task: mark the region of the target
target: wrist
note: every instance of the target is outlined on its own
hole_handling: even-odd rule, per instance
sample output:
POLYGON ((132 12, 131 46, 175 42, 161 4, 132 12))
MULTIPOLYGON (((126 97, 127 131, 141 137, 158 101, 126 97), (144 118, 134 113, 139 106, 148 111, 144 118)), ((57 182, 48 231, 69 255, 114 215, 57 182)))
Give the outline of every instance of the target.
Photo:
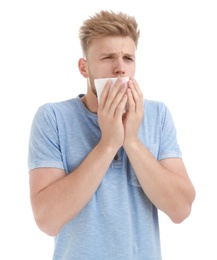
POLYGON ((116 144, 111 143, 102 139, 101 139, 97 146, 98 146, 99 151, 107 156, 113 158, 116 154, 120 147, 116 144))
POLYGON ((137 138, 133 138, 129 139, 129 138, 124 141, 124 145, 123 146, 125 150, 125 151, 132 150, 136 149, 141 143, 139 139, 138 140, 138 136, 137 138))

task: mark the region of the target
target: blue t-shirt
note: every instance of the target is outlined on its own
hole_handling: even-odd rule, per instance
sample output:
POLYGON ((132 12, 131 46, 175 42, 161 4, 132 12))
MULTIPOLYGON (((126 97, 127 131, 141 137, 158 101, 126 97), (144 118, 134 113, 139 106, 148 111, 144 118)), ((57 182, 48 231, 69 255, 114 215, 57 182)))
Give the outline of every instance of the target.
MULTIPOLYGON (((131 165, 123 148, 121 147, 96 192, 88 203, 75 218, 67 222, 55 238, 55 244, 53 260, 161 260, 160 238, 157 208, 151 202, 142 189, 131 165)), ((51 167, 64 169, 67 175, 71 173, 84 159, 100 140, 101 132, 98 123, 97 114, 91 113, 84 105, 79 94, 76 98, 61 102, 45 104, 39 108, 33 120, 29 144, 29 156, 28 160, 29 170, 41 167, 51 167)), ((144 100, 144 107, 145 111, 143 120, 139 130, 139 139, 158 160, 173 157, 181 157, 181 153, 176 136, 176 130, 170 112, 163 102, 144 100)))

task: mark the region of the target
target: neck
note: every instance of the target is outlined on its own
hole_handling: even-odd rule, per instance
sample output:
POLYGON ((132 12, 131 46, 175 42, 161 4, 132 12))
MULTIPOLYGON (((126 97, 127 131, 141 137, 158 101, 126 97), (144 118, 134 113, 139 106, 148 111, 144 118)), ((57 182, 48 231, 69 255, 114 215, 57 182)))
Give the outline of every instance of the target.
POLYGON ((98 105, 97 97, 95 95, 89 87, 88 87, 86 95, 82 97, 82 100, 84 104, 89 111, 93 113, 97 113, 98 105))

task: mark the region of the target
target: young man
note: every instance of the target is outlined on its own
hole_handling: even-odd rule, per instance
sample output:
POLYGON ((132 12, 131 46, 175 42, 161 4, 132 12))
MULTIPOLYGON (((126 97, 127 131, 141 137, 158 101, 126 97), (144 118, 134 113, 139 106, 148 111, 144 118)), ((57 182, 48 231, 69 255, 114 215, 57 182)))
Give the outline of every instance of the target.
POLYGON ((158 216, 158 209, 166 213, 174 223, 179 223, 189 216, 195 196, 195 191, 187 173, 181 157, 181 152, 176 137, 176 132, 170 112, 162 102, 144 100, 143 95, 134 77, 136 64, 136 52, 139 36, 139 32, 135 18, 122 13, 102 11, 85 21, 80 29, 80 38, 83 56, 79 61, 79 69, 83 77, 87 78, 87 92, 69 100, 40 106, 34 118, 30 136, 29 151, 30 191, 32 207, 36 223, 41 230, 51 236, 55 236, 55 247, 53 259, 58 260, 150 260, 161 260, 158 216), (94 78, 118 77, 114 86, 110 92, 111 81, 107 82, 103 91, 99 105, 94 84, 94 78), (130 77, 129 83, 122 83, 122 76, 130 77), (127 101, 129 110, 123 112, 127 101))

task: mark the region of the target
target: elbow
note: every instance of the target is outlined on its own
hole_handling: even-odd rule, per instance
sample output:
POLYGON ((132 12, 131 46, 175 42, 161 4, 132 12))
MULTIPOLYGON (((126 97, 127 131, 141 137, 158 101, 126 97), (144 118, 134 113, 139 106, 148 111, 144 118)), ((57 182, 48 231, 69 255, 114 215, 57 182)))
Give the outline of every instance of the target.
POLYGON ((171 219, 173 223, 178 224, 180 224, 186 219, 190 216, 191 211, 191 207, 187 210, 182 210, 181 212, 177 211, 173 213, 170 217, 170 219, 171 219))
POLYGON ((62 214, 61 216, 57 216, 57 214, 53 213, 47 209, 43 209, 41 208, 34 211, 33 210, 35 222, 38 227, 41 231, 45 233, 49 236, 53 236, 51 237, 57 236, 60 231, 65 224, 72 218, 77 214, 71 215, 69 219, 67 218, 62 218, 62 214))
POLYGON ((60 230, 53 229, 47 226, 42 226, 38 228, 40 229, 40 230, 49 236, 50 236, 54 237, 58 235, 59 231, 60 230))
POLYGON ((38 205, 36 203, 32 203, 32 207, 33 215, 35 222, 38 228, 43 232, 49 236, 56 236, 59 232, 60 229, 56 228, 58 227, 54 225, 54 220, 50 218, 50 215, 45 208, 41 206, 39 208, 38 205))
POLYGON ((55 236, 59 233, 60 229, 61 228, 56 228, 58 227, 53 224, 52 225, 52 221, 49 221, 46 217, 40 216, 34 216, 35 221, 38 228, 43 232, 49 236, 55 237, 53 236, 55 236))
POLYGON ((176 224, 180 224, 181 223, 190 216, 192 209, 192 205, 195 199, 195 191, 193 191, 192 193, 191 200, 190 198, 188 202, 186 202, 184 206, 182 205, 177 206, 172 210, 172 214, 170 216, 171 220, 176 224))

